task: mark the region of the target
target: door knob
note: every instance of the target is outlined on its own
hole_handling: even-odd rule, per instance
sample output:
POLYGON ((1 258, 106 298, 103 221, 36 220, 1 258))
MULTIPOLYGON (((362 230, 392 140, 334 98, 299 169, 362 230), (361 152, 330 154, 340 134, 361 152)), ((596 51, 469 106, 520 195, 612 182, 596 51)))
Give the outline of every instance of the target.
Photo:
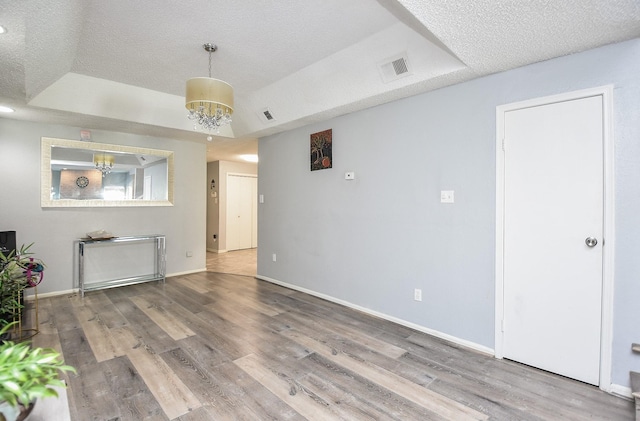
POLYGON ((587 237, 585 240, 585 244, 589 247, 594 247, 596 246, 598 242, 596 238, 592 237, 587 237))

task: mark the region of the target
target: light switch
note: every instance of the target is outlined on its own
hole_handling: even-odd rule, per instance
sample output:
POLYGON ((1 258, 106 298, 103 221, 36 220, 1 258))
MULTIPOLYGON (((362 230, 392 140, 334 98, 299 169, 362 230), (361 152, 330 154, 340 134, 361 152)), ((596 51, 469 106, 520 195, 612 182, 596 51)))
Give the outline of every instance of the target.
POLYGON ((264 203, 264 196, 265 195, 261 194, 259 196, 259 203, 264 203))
POLYGON ((454 191, 441 191, 441 203, 454 203, 454 191))

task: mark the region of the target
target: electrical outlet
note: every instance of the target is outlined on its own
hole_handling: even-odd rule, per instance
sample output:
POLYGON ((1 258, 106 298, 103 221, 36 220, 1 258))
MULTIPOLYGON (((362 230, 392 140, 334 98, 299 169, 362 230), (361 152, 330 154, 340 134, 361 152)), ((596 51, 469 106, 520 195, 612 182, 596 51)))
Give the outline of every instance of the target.
POLYGON ((192 251, 186 251, 186 257, 192 257, 193 255, 192 251))
POLYGON ((422 301, 422 293, 421 289, 414 289, 414 300, 417 301, 422 301))
POLYGON ((454 191, 441 191, 441 203, 454 203, 454 191))

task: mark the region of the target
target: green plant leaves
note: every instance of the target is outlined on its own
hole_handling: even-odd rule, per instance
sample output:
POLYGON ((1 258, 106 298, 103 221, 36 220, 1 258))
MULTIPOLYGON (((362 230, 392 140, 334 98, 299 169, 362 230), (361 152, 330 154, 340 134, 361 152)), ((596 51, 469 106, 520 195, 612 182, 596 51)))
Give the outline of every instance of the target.
MULTIPOLYGON (((59 373, 66 371, 75 372, 74 368, 63 364, 59 352, 49 348, 32 348, 26 343, 17 344, 11 341, 5 341, 0 347, 0 400, 4 400, 14 407, 19 403, 27 404, 37 398, 57 396, 57 392, 52 387, 65 387, 64 383, 59 379, 59 373)), ((12 325, 8 325, 0 330, 0 334, 7 330, 12 325)))

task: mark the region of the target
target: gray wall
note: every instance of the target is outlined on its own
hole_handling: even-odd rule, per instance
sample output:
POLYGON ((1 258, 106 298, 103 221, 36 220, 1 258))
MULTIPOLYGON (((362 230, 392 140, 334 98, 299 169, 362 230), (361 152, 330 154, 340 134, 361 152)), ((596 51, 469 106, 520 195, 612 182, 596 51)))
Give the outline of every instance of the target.
POLYGON ((38 124, 0 118, 0 231, 17 230, 17 244, 36 242, 32 249, 47 265, 44 280, 39 289, 40 293, 72 290, 74 286, 73 241, 91 231, 105 229, 121 236, 151 234, 165 234, 167 243, 167 274, 174 274, 206 270, 205 232, 206 146, 200 143, 103 131, 92 131, 92 138, 95 142, 126 145, 174 151, 175 179, 174 207, 102 208, 40 208, 40 137, 80 139, 80 129, 66 126, 38 124), (186 258, 186 251, 193 251, 193 257, 186 258))
POLYGON ((616 194, 616 246, 613 370, 613 383, 627 386, 630 369, 640 370, 640 358, 630 355, 631 342, 640 342, 640 223, 640 62, 640 39, 556 59, 490 76, 341 117, 332 120, 260 139, 259 191, 266 199, 259 207, 259 238, 258 275, 300 287, 492 349, 494 345, 495 245, 495 171, 496 105, 604 85, 614 84, 614 125, 616 194), (333 169, 309 172, 309 134, 333 128, 333 169), (439 202, 440 190, 455 190, 455 205, 439 202), (423 302, 413 301, 413 288, 423 289, 423 302), (345 181, 343 173, 355 170, 357 180, 345 181))

